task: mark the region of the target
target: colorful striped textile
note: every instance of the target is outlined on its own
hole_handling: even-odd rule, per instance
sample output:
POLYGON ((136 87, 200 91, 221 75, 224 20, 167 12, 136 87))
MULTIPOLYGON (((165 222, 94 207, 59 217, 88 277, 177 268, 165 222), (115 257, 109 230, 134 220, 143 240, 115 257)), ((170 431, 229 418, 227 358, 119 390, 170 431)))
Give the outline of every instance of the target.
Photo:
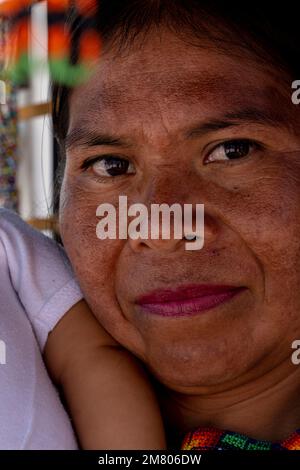
MULTIPOLYGON (((69 86, 75 86, 84 80, 90 72, 91 64, 99 58, 101 53, 101 38, 97 31, 96 16, 99 5, 99 0, 47 0, 48 18, 48 63, 51 77, 54 82, 69 86), (72 24, 76 24, 76 34, 73 36, 72 24)), ((9 55, 8 73, 13 79, 15 83, 24 83, 36 65, 30 54, 31 23, 30 18, 32 6, 42 0, 0 0, 0 16, 9 20, 10 26, 8 42, 11 46, 9 51, 4 52, 9 55)), ((0 56, 4 53, 0 49, 0 56)))

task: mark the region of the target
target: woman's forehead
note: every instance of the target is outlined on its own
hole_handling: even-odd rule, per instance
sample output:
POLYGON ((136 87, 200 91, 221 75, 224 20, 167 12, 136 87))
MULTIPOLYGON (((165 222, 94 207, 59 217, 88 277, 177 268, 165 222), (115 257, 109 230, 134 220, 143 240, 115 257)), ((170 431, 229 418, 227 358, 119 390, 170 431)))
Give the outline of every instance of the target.
POLYGON ((153 43, 145 44, 141 50, 134 49, 125 56, 117 56, 112 52, 104 55, 90 80, 73 92, 70 102, 71 125, 88 120, 97 121, 118 119, 122 115, 139 117, 167 112, 179 117, 181 113, 188 113, 191 107, 200 107, 198 113, 206 115, 233 112, 255 107, 270 114, 282 114, 282 105, 287 111, 287 115, 294 110, 290 98, 290 85, 286 85, 284 81, 279 82, 275 76, 261 66, 253 67, 253 60, 237 58, 233 56, 221 54, 210 48, 194 47, 173 38, 169 43, 161 42, 157 50, 153 49, 153 43))
POLYGON ((139 84, 139 91, 135 93, 133 87, 127 85, 123 88, 117 83, 108 87, 101 87, 99 83, 85 94, 78 95, 71 100, 70 126, 71 130, 82 130, 94 127, 109 131, 113 128, 126 132, 142 123, 158 121, 165 117, 174 130, 179 129, 188 130, 189 121, 199 120, 204 128, 218 129, 220 120, 252 122, 256 121, 262 124, 290 125, 295 124, 296 110, 291 101, 289 96, 285 96, 274 84, 267 82, 256 87, 254 83, 238 83, 234 80, 227 81, 221 77, 215 78, 213 82, 202 81, 203 75, 198 78, 194 77, 190 80, 169 82, 165 87, 161 81, 158 87, 139 84))

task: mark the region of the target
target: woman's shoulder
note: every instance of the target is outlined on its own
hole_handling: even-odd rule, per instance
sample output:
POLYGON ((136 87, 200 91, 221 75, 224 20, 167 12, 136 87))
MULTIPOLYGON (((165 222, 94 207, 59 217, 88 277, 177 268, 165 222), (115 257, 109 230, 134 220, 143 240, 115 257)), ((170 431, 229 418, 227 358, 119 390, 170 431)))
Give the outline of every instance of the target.
POLYGON ((49 333, 68 310, 83 297, 81 291, 76 280, 70 263, 62 247, 53 240, 28 225, 17 213, 0 208, 0 242, 2 250, 0 250, 0 268, 7 266, 11 286, 17 295, 28 316, 38 338, 41 349, 43 349, 49 333))

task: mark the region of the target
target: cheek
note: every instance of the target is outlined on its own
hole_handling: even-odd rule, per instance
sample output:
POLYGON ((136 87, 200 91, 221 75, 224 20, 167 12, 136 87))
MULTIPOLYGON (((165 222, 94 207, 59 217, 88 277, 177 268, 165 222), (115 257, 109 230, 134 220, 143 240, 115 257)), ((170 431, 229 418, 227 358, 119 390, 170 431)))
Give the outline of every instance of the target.
POLYGON ((286 155, 277 155, 273 160, 269 159, 265 164, 259 164, 254 170, 251 166, 246 171, 242 166, 242 171, 231 174, 229 169, 227 175, 227 187, 225 177, 219 179, 223 182, 210 191, 212 206, 218 207, 220 218, 233 229, 240 234, 240 236, 255 253, 271 258, 274 264, 279 263, 280 265, 293 260, 281 255, 285 255, 289 251, 297 254, 300 244, 300 154, 298 160, 295 156, 291 162, 286 155), (278 253, 279 259, 273 257, 273 252, 278 253))
MULTIPOLYGON (((266 178, 266 180, 261 182, 261 188, 257 187, 253 188, 253 198, 249 197, 245 213, 244 229, 249 238, 251 238, 251 245, 256 254, 261 260, 265 260, 266 271, 281 272, 289 270, 293 266, 299 274, 300 267, 299 260, 300 238, 300 181, 296 183, 292 178, 287 178, 283 175, 280 177, 266 178), (249 228, 245 227, 248 222, 249 228)), ((289 276, 292 276, 293 272, 289 271, 289 276)))
POLYGON ((264 300, 266 308, 272 305, 273 317, 281 318, 287 328, 287 316, 292 316, 298 320, 298 314, 300 307, 300 166, 294 162, 287 162, 283 155, 282 165, 275 164, 264 169, 263 176, 253 178, 249 177, 247 182, 242 181, 236 185, 236 191, 229 194, 223 200, 230 210, 223 208, 228 217, 228 224, 232 223, 239 236, 243 240, 255 259, 263 275, 264 287, 264 300))
POLYGON ((114 251, 115 240, 101 241, 97 238, 96 231, 98 220, 96 216, 96 212, 99 202, 97 194, 89 194, 70 179, 66 178, 62 187, 59 222, 61 235, 66 250, 71 260, 74 269, 81 283, 92 285, 97 284, 99 288, 104 282, 108 271, 112 272, 111 267, 113 263, 114 256, 105 256, 105 253, 114 251))
MULTIPOLYGON (((62 188, 60 216, 60 229, 65 248, 70 259, 77 278, 87 301, 103 326, 120 342, 126 338, 129 345, 139 342, 128 322, 123 316, 116 297, 116 278, 120 253, 123 248, 124 241, 114 240, 98 240, 96 233, 96 228, 99 220, 96 216, 96 210, 101 201, 97 194, 86 190, 66 179, 62 188)), ((137 349, 133 345, 131 349, 137 349)))

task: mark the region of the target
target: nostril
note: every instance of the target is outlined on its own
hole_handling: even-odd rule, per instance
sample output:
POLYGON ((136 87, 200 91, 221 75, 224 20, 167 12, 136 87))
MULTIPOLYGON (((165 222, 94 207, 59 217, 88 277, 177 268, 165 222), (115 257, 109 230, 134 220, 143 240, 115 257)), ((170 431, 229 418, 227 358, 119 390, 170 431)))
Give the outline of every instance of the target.
POLYGON ((200 240, 202 237, 198 235, 194 234, 185 234, 183 238, 187 241, 193 241, 200 240))

